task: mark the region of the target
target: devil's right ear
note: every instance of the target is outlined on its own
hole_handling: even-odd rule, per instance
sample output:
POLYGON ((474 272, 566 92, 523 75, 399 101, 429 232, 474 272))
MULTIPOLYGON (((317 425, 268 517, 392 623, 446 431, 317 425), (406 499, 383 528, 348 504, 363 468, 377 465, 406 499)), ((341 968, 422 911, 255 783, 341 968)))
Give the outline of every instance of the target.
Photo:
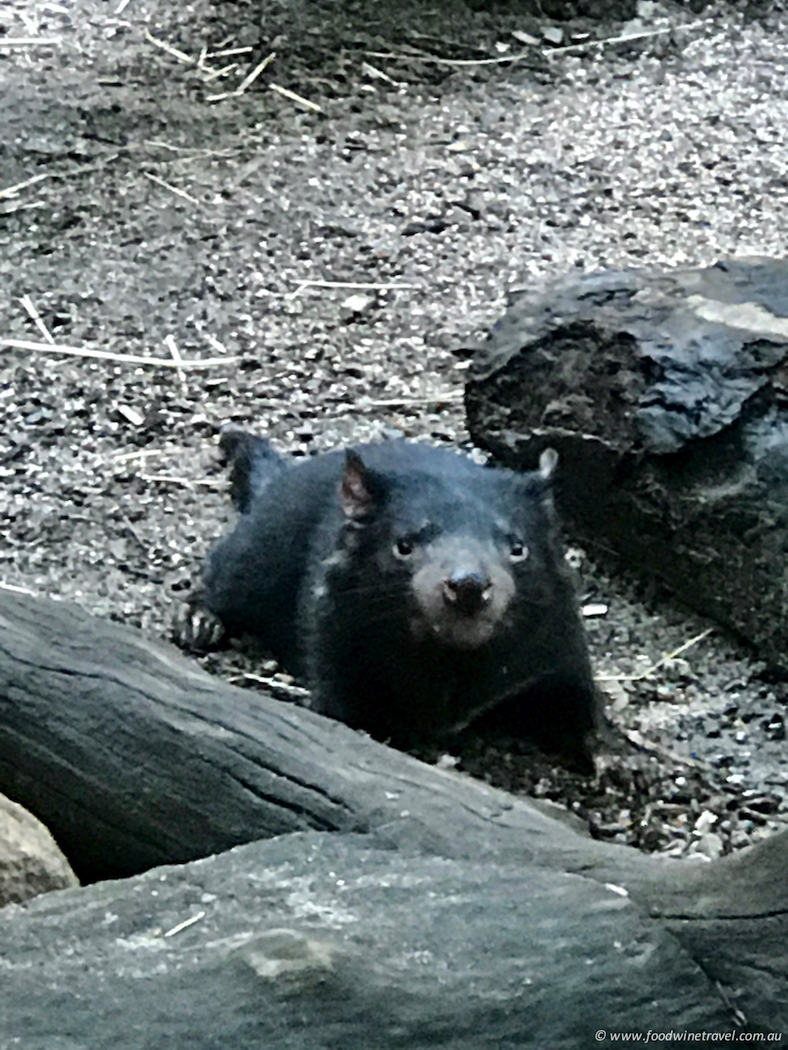
POLYGON ((552 448, 546 448, 540 454, 538 470, 543 479, 547 481, 552 479, 558 466, 559 458, 557 451, 552 448))

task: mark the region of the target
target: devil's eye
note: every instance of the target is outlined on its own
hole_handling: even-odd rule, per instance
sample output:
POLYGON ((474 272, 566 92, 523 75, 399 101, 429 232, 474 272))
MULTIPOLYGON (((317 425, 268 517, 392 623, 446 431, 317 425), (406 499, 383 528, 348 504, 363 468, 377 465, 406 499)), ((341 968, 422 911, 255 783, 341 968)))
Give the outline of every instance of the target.
POLYGON ((414 539, 410 537, 401 537, 394 543, 393 552, 395 556, 402 559, 407 558, 412 554, 415 548, 416 544, 414 539))
POLYGON ((510 560, 513 562, 519 562, 524 560, 528 557, 529 551, 527 546, 520 539, 513 539, 510 543, 510 560))

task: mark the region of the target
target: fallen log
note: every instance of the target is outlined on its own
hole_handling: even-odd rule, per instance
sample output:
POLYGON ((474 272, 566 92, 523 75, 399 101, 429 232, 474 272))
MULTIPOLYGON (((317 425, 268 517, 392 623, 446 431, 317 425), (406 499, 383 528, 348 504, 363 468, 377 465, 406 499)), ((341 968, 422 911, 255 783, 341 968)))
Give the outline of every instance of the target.
POLYGON ((609 271, 587 275, 572 274, 518 297, 476 354, 466 390, 468 425, 474 441, 514 469, 534 466, 543 447, 553 446, 561 453, 560 496, 561 509, 588 541, 615 550, 625 563, 665 580, 685 602, 744 636, 771 662, 788 668, 788 635, 784 628, 788 581, 784 568, 788 541, 788 405, 785 394, 788 356, 788 264, 780 259, 724 261, 702 270, 609 271))
POLYGON ((228 685, 205 673, 171 646, 147 640, 140 632, 90 616, 72 604, 44 601, 0 588, 0 790, 30 810, 49 828, 82 881, 130 876, 158 864, 186 862, 256 839, 309 830, 348 833, 375 833, 381 843, 453 856, 509 855, 513 861, 529 859, 536 852, 585 865, 595 856, 603 872, 620 853, 584 839, 524 803, 467 778, 427 766, 342 725, 303 708, 228 685))
POLYGON ((82 878, 108 878, 223 851, 222 855, 51 895, 5 910, 0 1034, 35 1049, 56 1046, 63 1031, 75 1045, 91 1048, 187 1045, 191 1048, 425 1046, 443 1042, 455 1048, 587 1045, 598 1029, 712 1032, 788 1030, 788 834, 715 864, 682 864, 589 840, 526 802, 456 774, 433 769, 319 715, 215 682, 169 647, 148 641, 136 631, 92 618, 73 606, 0 591, 0 789, 45 820, 82 878))

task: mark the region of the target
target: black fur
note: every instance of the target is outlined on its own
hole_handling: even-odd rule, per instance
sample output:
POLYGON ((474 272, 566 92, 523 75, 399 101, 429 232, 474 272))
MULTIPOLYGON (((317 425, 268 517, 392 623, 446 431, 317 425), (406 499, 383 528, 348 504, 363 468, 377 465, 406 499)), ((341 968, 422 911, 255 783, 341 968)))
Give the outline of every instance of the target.
POLYGON ((543 469, 525 475, 482 467, 453 451, 397 441, 326 454, 286 465, 264 440, 246 435, 229 442, 236 505, 243 511, 234 530, 218 544, 208 559, 205 580, 206 603, 230 631, 257 634, 289 670, 303 678, 313 691, 313 707, 401 747, 452 732, 504 702, 514 729, 575 756, 587 755, 587 738, 597 721, 597 703, 582 628, 554 520, 550 478, 554 460, 545 459, 543 469))

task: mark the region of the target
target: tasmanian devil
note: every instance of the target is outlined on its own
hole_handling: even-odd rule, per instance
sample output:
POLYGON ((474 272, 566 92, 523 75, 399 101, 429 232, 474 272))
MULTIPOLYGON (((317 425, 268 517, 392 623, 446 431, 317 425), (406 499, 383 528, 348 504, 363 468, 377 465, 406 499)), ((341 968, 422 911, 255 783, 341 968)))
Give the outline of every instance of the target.
POLYGON ((278 659, 312 689, 313 708, 402 747, 459 730, 492 709, 506 710, 508 726, 582 762, 588 760, 588 739, 597 722, 597 700, 573 589, 558 538, 550 486, 557 458, 551 450, 543 453, 538 471, 520 474, 481 466, 453 451, 399 440, 367 445, 286 463, 265 440, 235 429, 223 433, 222 444, 231 465, 232 496, 240 514, 234 529, 211 551, 205 571, 205 603, 231 633, 257 634, 278 659))

